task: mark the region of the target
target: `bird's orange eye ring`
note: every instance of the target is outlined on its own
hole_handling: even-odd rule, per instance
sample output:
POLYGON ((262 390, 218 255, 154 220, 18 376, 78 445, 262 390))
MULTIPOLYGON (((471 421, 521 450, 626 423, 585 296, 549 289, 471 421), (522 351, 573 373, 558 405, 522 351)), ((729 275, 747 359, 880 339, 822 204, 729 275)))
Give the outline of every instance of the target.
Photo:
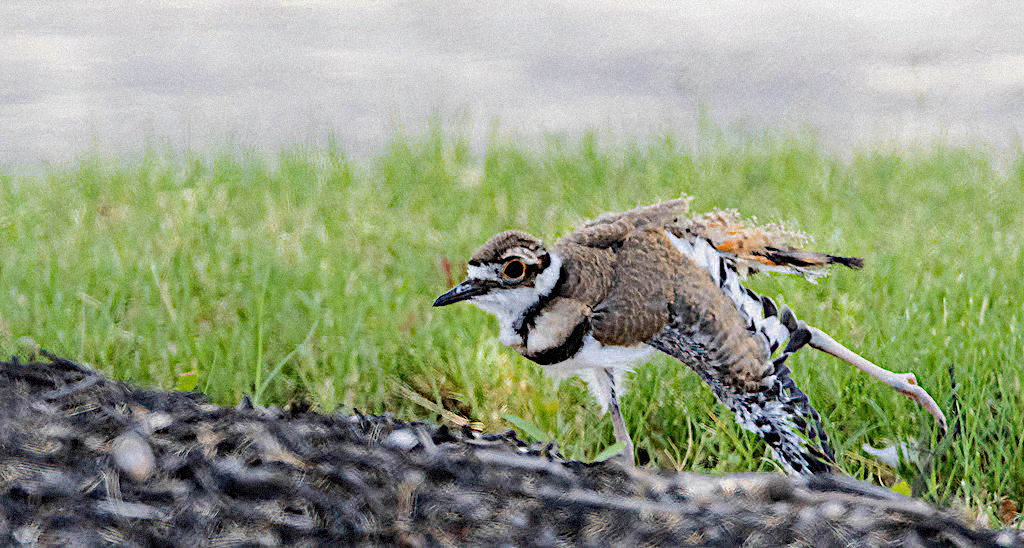
POLYGON ((522 279, 525 275, 525 265, 520 259, 514 259, 504 264, 502 271, 502 277, 508 281, 517 281, 522 279))

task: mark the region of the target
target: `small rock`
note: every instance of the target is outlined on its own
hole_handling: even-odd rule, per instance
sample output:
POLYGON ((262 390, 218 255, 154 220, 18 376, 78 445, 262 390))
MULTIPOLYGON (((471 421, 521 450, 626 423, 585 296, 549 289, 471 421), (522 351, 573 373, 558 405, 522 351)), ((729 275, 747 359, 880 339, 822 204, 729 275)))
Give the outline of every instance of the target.
POLYGON ((147 481, 152 475, 156 466, 155 457, 148 443, 135 432, 127 432, 114 440, 111 445, 111 453, 115 466, 125 475, 137 482, 147 481))
POLYGON ((420 441, 417 435, 413 432, 407 429, 393 431, 380 443, 385 447, 397 449, 404 451, 409 451, 419 445, 420 441))

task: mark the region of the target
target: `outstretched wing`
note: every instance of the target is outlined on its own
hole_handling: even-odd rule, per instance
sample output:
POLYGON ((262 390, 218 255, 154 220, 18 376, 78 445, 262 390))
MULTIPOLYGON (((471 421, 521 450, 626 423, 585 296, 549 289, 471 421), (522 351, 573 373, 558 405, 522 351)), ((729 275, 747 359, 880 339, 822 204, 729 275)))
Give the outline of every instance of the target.
POLYGON ((820 417, 805 394, 799 389, 791 377, 789 368, 781 362, 791 353, 789 347, 779 359, 769 362, 772 366, 771 374, 765 376, 766 388, 755 391, 745 390, 728 382, 709 338, 685 326, 669 325, 647 344, 678 359, 696 371, 710 387, 720 401, 735 414, 738 425, 761 436, 786 471, 791 474, 815 474, 833 471, 835 457, 820 421, 820 417))
POLYGON ((736 211, 717 211, 695 218, 687 227, 679 224, 666 227, 676 248, 702 266, 720 288, 735 304, 747 323, 748 330, 764 338, 773 353, 800 331, 800 343, 794 350, 806 344, 837 357, 874 377, 918 403, 934 416, 940 428, 945 431, 947 422, 943 412, 926 390, 918 386, 912 373, 897 374, 879 367, 838 343, 825 333, 798 320, 784 307, 780 310, 772 300, 743 287, 741 280, 747 273, 761 271, 803 275, 811 281, 825 274, 829 265, 837 264, 858 269, 864 264, 860 258, 838 256, 803 250, 799 247, 809 238, 805 235, 776 225, 758 225, 753 221, 741 219, 736 211))
POLYGON ((681 252, 683 264, 673 302, 669 302, 669 323, 647 344, 680 360, 698 373, 722 403, 735 413, 738 423, 744 428, 762 436, 787 472, 808 474, 827 472, 833 469, 834 455, 820 421, 820 416, 807 397, 795 384, 785 363, 786 359, 809 342, 812 335, 787 307, 779 309, 771 299, 761 297, 740 284, 738 274, 709 241, 699 238, 692 243, 682 241, 669 235, 669 239, 681 252), (776 359, 771 357, 784 343, 784 348, 776 359))
MULTIPOLYGON (((661 303, 661 296, 668 297, 670 320, 647 343, 692 367, 711 387, 718 398, 735 413, 740 425, 762 436, 789 473, 819 473, 831 470, 835 459, 817 412, 792 378, 785 359, 811 341, 811 332, 790 310, 743 287, 741 280, 747 273, 763 271, 799 274, 812 280, 824 274, 831 263, 859 269, 862 260, 808 251, 801 248, 810 237, 777 224, 758 225, 754 220, 742 219, 735 210, 717 211, 692 218, 687 216, 689 199, 685 197, 624 212, 603 215, 567 237, 567 241, 586 247, 613 249, 619 254, 628 254, 629 242, 640 232, 665 234, 683 258, 681 266, 647 258, 642 271, 663 276, 673 291, 657 292, 657 298, 616 299, 613 293, 608 301, 661 303), (781 353, 773 359, 772 355, 785 345, 781 353)), ((594 327, 626 325, 647 317, 628 306, 595 308, 594 327), (608 313, 620 309, 631 323, 608 313)), ((623 344, 611 329, 594 329, 615 344, 623 344)), ((661 287, 648 280, 627 287, 661 287)), ((628 333, 638 333, 644 330, 630 329, 628 333)), ((649 243, 643 249, 657 249, 649 243)))

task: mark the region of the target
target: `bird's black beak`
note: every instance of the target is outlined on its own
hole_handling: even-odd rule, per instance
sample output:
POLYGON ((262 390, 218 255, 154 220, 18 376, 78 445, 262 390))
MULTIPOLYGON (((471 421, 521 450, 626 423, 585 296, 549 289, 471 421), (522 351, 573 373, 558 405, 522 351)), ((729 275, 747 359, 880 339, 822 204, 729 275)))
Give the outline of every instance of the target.
POLYGON ((437 298, 433 304, 434 308, 448 305, 465 300, 487 293, 490 289, 490 284, 481 280, 467 279, 450 290, 437 298))

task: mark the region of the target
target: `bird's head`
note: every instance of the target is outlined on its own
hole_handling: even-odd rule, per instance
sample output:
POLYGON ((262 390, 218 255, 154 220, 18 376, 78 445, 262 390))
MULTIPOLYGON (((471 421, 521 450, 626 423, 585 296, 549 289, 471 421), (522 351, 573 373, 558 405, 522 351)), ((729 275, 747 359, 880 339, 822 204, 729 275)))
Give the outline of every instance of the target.
POLYGON ((468 263, 467 279, 436 299, 433 306, 439 307, 462 301, 469 301, 484 310, 502 317, 515 318, 550 292, 557 283, 562 262, 545 249, 540 240, 529 234, 518 231, 507 231, 492 237, 475 252, 468 263))

